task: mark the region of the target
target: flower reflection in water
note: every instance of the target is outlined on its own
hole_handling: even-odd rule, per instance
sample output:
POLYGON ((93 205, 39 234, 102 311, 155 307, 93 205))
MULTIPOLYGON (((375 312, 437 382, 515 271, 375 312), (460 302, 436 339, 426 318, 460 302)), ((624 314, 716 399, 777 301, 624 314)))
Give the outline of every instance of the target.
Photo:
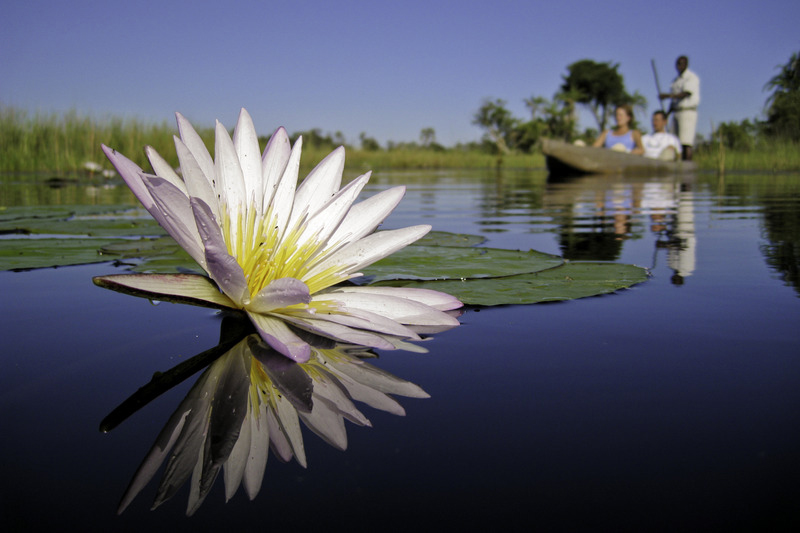
MULTIPOLYGON (((307 339, 312 347, 308 363, 295 363, 275 351, 255 332, 244 332, 205 353, 224 352, 208 366, 164 427, 136 473, 121 501, 118 512, 122 512, 155 475, 166 459, 167 463, 152 509, 169 500, 191 476, 191 483, 187 515, 191 515, 199 508, 222 468, 227 501, 233 496, 241 483, 250 499, 254 499, 261 487, 269 449, 284 462, 294 459, 305 468, 307 464, 300 422, 334 447, 343 450, 348 446, 344 420, 370 427, 370 422, 356 406, 354 400, 397 415, 405 415, 404 409, 391 395, 425 398, 429 395, 418 386, 394 376, 368 363, 364 359, 376 356, 365 347, 340 344, 321 338, 307 339)), ((131 413, 119 414, 124 404, 101 423, 101 429, 109 430, 131 413)), ((158 378, 170 387, 182 380, 170 376, 174 369, 158 378)), ((143 402, 133 401, 137 410, 143 402)))

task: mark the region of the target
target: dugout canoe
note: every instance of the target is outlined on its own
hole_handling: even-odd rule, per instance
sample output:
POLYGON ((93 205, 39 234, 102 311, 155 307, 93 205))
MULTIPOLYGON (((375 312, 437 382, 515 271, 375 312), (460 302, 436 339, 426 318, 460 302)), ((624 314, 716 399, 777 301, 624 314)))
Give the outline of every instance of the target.
POLYGON ((675 162, 646 158, 639 155, 618 152, 607 149, 573 145, 565 142, 551 139, 542 139, 542 150, 546 158, 546 163, 550 176, 559 177, 586 174, 614 174, 650 176, 659 175, 680 174, 695 171, 696 167, 693 162, 679 161, 675 162))

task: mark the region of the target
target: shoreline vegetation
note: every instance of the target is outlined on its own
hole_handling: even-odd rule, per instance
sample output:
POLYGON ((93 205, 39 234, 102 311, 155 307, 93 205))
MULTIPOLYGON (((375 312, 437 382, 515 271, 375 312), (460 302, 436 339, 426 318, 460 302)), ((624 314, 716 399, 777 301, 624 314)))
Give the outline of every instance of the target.
MULTIPOLYGON (((136 119, 114 117, 102 120, 93 119, 73 111, 62 114, 34 114, 4 106, 0 110, 0 172, 12 173, 33 172, 49 172, 67 174, 87 171, 86 163, 91 162, 101 165, 92 173, 112 168, 101 151, 100 144, 106 144, 129 156, 146 171, 150 168, 143 151, 145 144, 153 146, 171 165, 178 166, 173 141, 178 129, 166 120, 160 123, 149 123, 136 119)), ((347 169, 352 171, 432 169, 497 169, 499 158, 490 145, 478 142, 446 148, 435 143, 426 146, 415 143, 390 143, 388 148, 379 147, 373 140, 369 148, 347 145, 347 169)), ((700 170, 751 171, 783 172, 800 170, 800 143, 787 140, 770 142, 758 139, 748 148, 726 147, 714 142, 707 142, 696 147, 694 158, 700 170)), ((316 135, 304 135, 302 166, 309 170, 338 145, 315 130, 316 135)), ((502 155, 502 169, 544 169, 544 157, 537 147, 531 153, 513 152, 502 155)), ((197 130, 213 154, 214 131, 212 127, 197 130)), ((268 138, 263 136, 260 141, 262 149, 268 138)))

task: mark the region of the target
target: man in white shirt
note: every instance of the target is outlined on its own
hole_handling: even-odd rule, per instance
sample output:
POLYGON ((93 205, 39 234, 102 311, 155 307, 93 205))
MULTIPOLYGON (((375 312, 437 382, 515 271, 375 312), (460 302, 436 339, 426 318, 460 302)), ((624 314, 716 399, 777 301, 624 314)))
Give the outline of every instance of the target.
POLYGON ((688 68, 688 57, 680 56, 676 62, 676 68, 679 75, 673 80, 670 93, 663 93, 658 96, 662 99, 671 98, 672 100, 670 111, 672 113, 676 132, 683 147, 683 160, 692 160, 692 148, 694 143, 697 120, 697 110, 700 100, 700 81, 698 76, 688 68))
POLYGON ((666 131, 667 119, 667 114, 660 110, 653 113, 652 118, 652 122, 653 132, 642 136, 642 143, 644 147, 644 156, 649 158, 667 160, 672 161, 676 160, 681 153, 681 143, 676 136, 666 131))

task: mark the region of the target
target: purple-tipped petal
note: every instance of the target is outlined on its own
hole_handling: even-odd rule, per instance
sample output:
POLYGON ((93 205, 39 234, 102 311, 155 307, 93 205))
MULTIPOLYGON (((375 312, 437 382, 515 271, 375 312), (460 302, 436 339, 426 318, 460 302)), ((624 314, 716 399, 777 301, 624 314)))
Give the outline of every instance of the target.
POLYGON ((117 151, 105 145, 101 145, 102 150, 136 197, 149 212, 153 214, 154 203, 150 194, 141 177, 144 173, 142 169, 132 161, 117 151))
POLYGON ((201 267, 206 268, 206 261, 201 238, 196 226, 192 221, 194 217, 188 198, 185 193, 168 181, 160 177, 143 175, 142 179, 149 192, 158 211, 157 215, 153 213, 154 218, 201 267))
POLYGON ((236 259, 228 253, 226 245, 218 224, 206 203, 194 197, 191 202, 198 231, 205 247, 206 269, 213 280, 218 284, 222 291, 241 307, 249 302, 250 296, 246 278, 242 269, 236 259))
POLYGON ((301 281, 294 278, 282 278, 272 282, 251 298, 251 303, 247 306, 248 310, 258 313, 265 313, 277 309, 287 307, 298 304, 306 304, 311 301, 311 297, 308 286, 301 281))

